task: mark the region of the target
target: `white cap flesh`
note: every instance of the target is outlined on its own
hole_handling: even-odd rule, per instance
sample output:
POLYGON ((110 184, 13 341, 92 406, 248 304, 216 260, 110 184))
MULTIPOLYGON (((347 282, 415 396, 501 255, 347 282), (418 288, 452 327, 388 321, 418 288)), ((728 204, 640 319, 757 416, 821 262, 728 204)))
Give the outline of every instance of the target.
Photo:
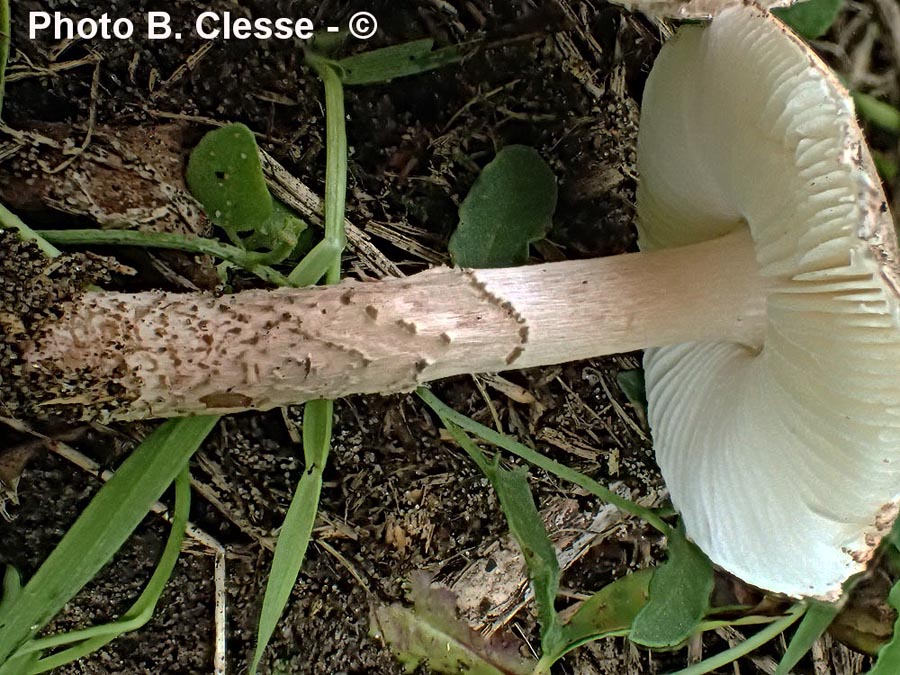
POLYGON ((638 196, 640 246, 647 250, 692 244, 749 225, 760 270, 768 285, 767 331, 763 345, 691 343, 649 350, 644 358, 651 423, 659 465, 690 536, 717 564, 753 585, 790 595, 836 600, 846 579, 862 569, 897 514, 900 491, 900 333, 895 235, 890 215, 847 94, 826 66, 780 22, 759 7, 740 6, 721 12, 707 27, 685 26, 663 47, 646 84, 639 138, 640 186, 638 196))

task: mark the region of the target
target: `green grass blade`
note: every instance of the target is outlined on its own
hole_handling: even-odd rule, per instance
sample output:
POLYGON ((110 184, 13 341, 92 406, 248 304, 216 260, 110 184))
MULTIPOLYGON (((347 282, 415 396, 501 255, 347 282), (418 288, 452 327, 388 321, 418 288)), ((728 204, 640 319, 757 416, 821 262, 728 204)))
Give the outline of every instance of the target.
MULTIPOLYGON (((331 444, 333 409, 333 401, 316 400, 308 402, 304 407, 303 442, 306 470, 296 489, 278 539, 266 588, 257 631, 257 643, 249 674, 255 674, 269 640, 286 605, 303 563, 315 521, 322 484, 322 477, 331 444)), ((324 267, 325 281, 329 284, 340 282, 341 267, 340 252, 346 244, 344 225, 347 173, 347 145, 343 90, 340 79, 332 63, 313 54, 308 54, 307 58, 322 80, 325 88, 326 126, 325 245, 320 248, 332 251, 331 261, 326 255, 314 265, 320 270, 324 267)), ((288 278, 289 285, 299 285, 294 272, 288 278)), ((300 262, 304 276, 311 271, 300 262)))
POLYGON ((30 672, 34 668, 40 657, 40 653, 36 652, 31 652, 12 657, 0 666, 0 675, 22 675, 30 672))
POLYGON ((175 502, 170 533, 161 557, 146 587, 132 606, 118 621, 64 634, 36 640, 26 644, 24 648, 30 651, 43 651, 66 644, 80 643, 66 650, 41 659, 29 672, 34 675, 60 667, 99 649, 124 633, 139 629, 149 621, 166 584, 174 571, 183 543, 189 515, 191 493, 189 469, 185 467, 175 480, 175 502))
POLYGON ((616 377, 617 384, 632 406, 639 417, 642 423, 646 424, 648 405, 644 373, 642 369, 632 369, 619 372, 616 377))
POLYGON ((551 459, 503 434, 478 423, 452 409, 441 401, 428 389, 420 387, 415 392, 438 416, 479 437, 486 441, 506 450, 558 477, 575 484, 625 512, 643 519, 664 535, 668 535, 672 529, 656 515, 653 511, 621 497, 599 483, 579 472, 551 459))
POLYGON ((727 665, 748 654, 779 635, 801 618, 806 610, 806 606, 798 603, 782 618, 773 622, 741 643, 714 656, 672 674, 673 675, 704 675, 727 665))
MULTIPOLYGON (((306 58, 316 71, 324 85, 326 122, 326 154, 324 216, 324 236, 332 247, 342 250, 346 245, 346 235, 344 229, 344 217, 346 206, 346 194, 348 163, 348 146, 346 132, 346 122, 343 87, 340 77, 332 62, 310 53, 306 58)), ((340 282, 341 272, 341 261, 339 253, 329 266, 325 276, 327 285, 340 282)))
POLYGON ((298 484, 279 534, 266 588, 258 626, 257 643, 250 669, 250 675, 255 675, 266 646, 271 638, 296 582, 306 554, 316 516, 322 484, 322 476, 330 446, 332 428, 333 402, 317 400, 307 403, 304 409, 303 432, 304 455, 307 461, 304 474, 298 484))
MULTIPOLYGON (((0 675, 19 675, 29 672, 40 657, 39 651, 33 653, 17 654, 4 663, 0 665, 0 675)), ((12 565, 7 565, 3 580, 3 595, 0 599, 0 612, 5 605, 11 605, 22 590, 21 578, 17 570, 12 565)))
POLYGON ((124 461, 110 481, 103 486, 13 602, 0 607, 0 663, 4 662, 58 613, 63 607, 112 557, 183 468, 217 422, 217 417, 205 416, 167 421, 159 427, 124 461))
POLYGON ((467 46, 455 45, 433 50, 433 39, 426 38, 366 52, 339 60, 336 64, 344 85, 356 85, 386 82, 398 78, 422 73, 461 61, 467 52, 467 46))
POLYGON ((463 430, 448 420, 442 420, 448 431, 488 477, 497 494, 501 507, 511 531, 523 554, 532 586, 538 618, 541 628, 542 653, 553 653, 560 649, 561 628, 555 602, 559 587, 560 571, 556 554, 534 501, 524 468, 510 471, 502 468, 496 463, 489 462, 482 452, 463 430))
POLYGON ((788 675, 793 667, 809 652, 814 644, 828 628, 840 610, 840 604, 812 603, 809 607, 790 642, 784 655, 780 661, 774 675, 788 675))
POLYGON ((149 232, 126 230, 74 229, 72 230, 40 230, 35 233, 50 242, 62 245, 119 245, 176 250, 213 256, 232 263, 249 271, 265 281, 277 285, 287 285, 286 277, 261 263, 267 258, 266 254, 250 252, 235 246, 211 239, 176 233, 149 232))
POLYGON ((326 463, 329 451, 333 425, 333 401, 323 400, 314 400, 305 404, 303 422, 303 444, 304 456, 308 472, 312 466, 320 471, 326 463))
POLYGON ((17 230, 21 239, 25 241, 33 241, 49 259, 61 255, 61 251, 45 240, 27 225, 16 215, 0 203, 0 230, 5 228, 17 230))

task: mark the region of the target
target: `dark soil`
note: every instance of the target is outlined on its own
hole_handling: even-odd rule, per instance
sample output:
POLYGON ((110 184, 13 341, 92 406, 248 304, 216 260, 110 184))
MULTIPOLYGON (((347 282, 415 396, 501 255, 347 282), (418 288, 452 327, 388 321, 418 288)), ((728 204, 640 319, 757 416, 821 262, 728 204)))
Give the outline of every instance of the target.
MULTIPOLYGON (((200 2, 168 2, 173 22, 188 25, 206 8, 242 16, 308 16, 333 25, 363 8, 378 16, 381 30, 367 43, 350 40, 347 52, 430 36, 441 46, 483 37, 487 46, 460 64, 393 83, 347 89, 347 109, 351 150, 347 216, 406 274, 446 259, 446 243, 457 221, 457 207, 483 165, 505 144, 524 143, 538 148, 559 177, 560 202, 551 236, 534 251, 537 260, 611 255, 634 249, 634 144, 642 86, 660 41, 654 23, 599 0, 531 2, 524 0, 321 2, 247 0, 200 2)), ((336 404, 335 437, 315 537, 298 583, 261 668, 262 673, 402 673, 384 646, 368 635, 371 605, 403 600, 411 572, 422 569, 449 583, 507 533, 492 489, 462 451, 441 437, 436 422, 415 397, 350 397, 336 404)), ((261 135, 261 145, 316 193, 323 194, 324 126, 321 87, 295 43, 217 41, 187 69, 179 68, 206 43, 186 32, 183 41, 31 41, 23 31, 29 10, 61 11, 74 18, 99 13, 89 2, 24 0, 13 3, 13 53, 4 118, 13 129, 34 130, 81 145, 93 118, 91 149, 130 143, 154 156, 140 158, 158 166, 163 155, 180 160, 213 123, 241 121, 261 135), (50 65, 76 64, 48 75, 50 65)), ((271 554, 268 548, 302 470, 302 448, 290 438, 293 410, 233 416, 220 422, 191 467, 198 484, 190 518, 228 549, 228 673, 246 672, 271 554)), ((656 495, 662 486, 638 415, 615 385, 617 373, 640 363, 636 355, 505 375, 532 395, 532 403, 518 403, 493 388, 485 389, 505 431, 605 483, 620 481, 638 496, 656 495)), ((153 620, 62 673, 211 673, 213 656, 213 557, 196 545, 180 561, 153 620)), ((0 561, 31 575, 100 485, 24 433, 0 430, 0 451, 32 445, 8 524, 0 521, 0 561)), ((112 217, 114 200, 89 198, 115 188, 89 158, 79 159, 51 180, 35 167, 50 151, 35 147, 27 153, 0 154, 0 196, 32 224, 81 225, 112 217)), ((124 611, 140 592, 164 544, 168 526, 151 514, 112 563, 50 626, 54 632, 108 621, 124 611)), ((900 92, 883 74, 898 71, 886 28, 875 37, 864 69, 854 69, 868 25, 882 25, 872 3, 851 3, 822 49, 841 72, 872 76, 859 82, 896 106, 900 92)), ((566 573, 563 586, 574 594, 589 594, 618 576, 660 557, 653 531, 630 522, 615 529, 566 573)), ((108 249, 138 273, 111 282, 121 288, 213 288, 211 261, 186 255, 108 249)), ((558 673, 656 673, 685 667, 686 652, 649 656, 616 639, 583 648, 556 667, 558 673)), ((153 426, 149 424, 74 428, 35 420, 37 427, 112 469, 153 426)), ((436 393, 452 407, 492 426, 489 407, 470 377, 437 383, 436 393)), ((566 496, 589 512, 595 501, 537 470, 530 475, 540 506, 566 496)), ((115 0, 102 6, 112 17, 142 18, 157 3, 115 0)), ((530 606, 509 623, 526 650, 538 637, 530 606)), ((836 645, 825 653, 836 673, 850 673, 863 662, 836 645)), ((348 276, 378 275, 368 261, 348 252, 343 267, 348 276)), ((873 143, 889 158, 897 159, 896 139, 874 132, 873 143)), ((157 227, 206 230, 203 218, 187 223, 166 217, 157 227)), ((741 672, 767 672, 765 659, 741 661, 741 672)), ((727 646, 724 638, 711 634, 703 646, 707 654, 727 646)), ((165 179, 178 183, 180 163, 169 163, 165 179)), ((257 283, 237 276, 236 288, 257 283)))

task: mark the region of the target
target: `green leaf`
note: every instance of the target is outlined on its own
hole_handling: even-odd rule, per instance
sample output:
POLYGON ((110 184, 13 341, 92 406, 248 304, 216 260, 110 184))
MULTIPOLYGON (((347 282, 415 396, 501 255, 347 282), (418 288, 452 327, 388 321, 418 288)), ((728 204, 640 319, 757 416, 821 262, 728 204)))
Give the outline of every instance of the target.
POLYGON ((814 643, 821 637, 831 624, 840 610, 840 605, 836 603, 831 604, 814 602, 810 605, 792 638, 785 653, 778 665, 775 675, 788 675, 793 667, 811 650, 814 643))
POLYGON ((900 110, 881 100, 868 94, 854 91, 852 96, 858 115, 870 123, 886 131, 895 134, 900 134, 900 110))
POLYGON ((499 501, 511 531, 523 554, 533 589, 538 617, 541 627, 542 651, 553 651, 557 649, 561 630, 555 604, 559 587, 560 571, 557 557, 533 498, 527 479, 527 468, 522 467, 512 470, 505 470, 495 463, 492 471, 488 476, 498 496, 499 501))
POLYGON ((339 60, 335 64, 344 85, 356 85, 386 82, 396 78, 418 74, 461 61, 467 52, 466 48, 461 45, 449 46, 433 51, 434 40, 427 38, 366 52, 339 60))
POLYGON ((0 606, 0 663, 4 662, 25 642, 46 625, 63 607, 112 557, 183 468, 217 422, 218 417, 201 416, 168 421, 159 426, 122 464, 111 479, 98 492, 49 556, 20 592, 13 602, 0 606))
MULTIPOLYGON (((36 651, 30 653, 18 654, 10 658, 4 663, 0 664, 0 675, 20 675, 24 673, 30 673, 40 657, 41 653, 36 651)), ((5 605, 8 611, 11 605, 19 595, 22 589, 21 578, 17 570, 12 565, 7 565, 3 580, 3 595, 0 599, 0 612, 5 605)))
POLYGON ((255 137, 249 128, 242 124, 231 124, 207 133, 191 153, 186 176, 188 186, 192 194, 203 206, 210 220, 235 238, 237 233, 257 230, 267 222, 273 211, 273 200, 268 190, 259 157, 255 137))
POLYGON ((867 675, 896 675, 900 670, 900 579, 893 586, 888 597, 888 604, 894 609, 898 611, 898 617, 894 625, 894 633, 890 641, 879 650, 875 666, 869 671, 867 675))
POLYGON ((264 596, 257 632, 257 643, 250 671, 251 675, 256 672, 266 647, 286 606, 303 564, 315 521, 322 484, 322 478, 331 442, 333 411, 333 401, 316 400, 308 402, 304 407, 303 442, 306 467, 295 491, 278 538, 264 596))
POLYGON ((431 588, 427 575, 419 573, 413 575, 411 597, 414 604, 414 610, 398 604, 377 607, 373 611, 370 634, 389 645, 408 673, 425 664, 433 672, 455 675, 462 673, 469 675, 525 675, 531 673, 534 663, 521 657, 512 644, 486 639, 457 618, 455 595, 447 589, 431 588))
POLYGON ((232 124, 208 133, 192 152, 187 171, 187 183, 194 197, 200 202, 211 221, 226 231, 230 239, 242 249, 250 251, 265 250, 269 253, 239 258, 237 263, 257 271, 263 266, 280 262, 290 255, 297 245, 299 236, 308 227, 288 208, 270 196, 266 183, 254 134, 243 124, 232 124), (250 232, 243 241, 240 234, 250 232))
POLYGON ((808 0, 786 8, 771 10, 775 15, 800 35, 808 40, 815 39, 825 34, 835 20, 843 4, 843 0, 808 0))
POLYGON ((551 664, 570 651, 588 642, 614 636, 627 635, 638 613, 647 603, 649 596, 649 586, 656 569, 645 569, 627 575, 609 584, 593 595, 581 605, 569 621, 563 626, 561 640, 562 649, 553 655, 551 664))
POLYGON ((503 512, 512 533, 522 551, 534 593, 537 612, 541 630, 542 652, 558 651, 561 629, 555 605, 559 584, 560 572, 555 550, 548 536, 533 498, 527 479, 527 470, 523 467, 512 470, 504 470, 497 462, 491 463, 462 429, 448 420, 441 418, 448 431, 487 476, 496 492, 503 512))
POLYGON ((455 264, 462 267, 489 268, 521 265, 527 262, 530 243, 543 238, 550 227, 557 200, 556 178, 549 166, 533 148, 520 145, 505 146, 482 171, 459 209, 460 222, 449 243, 449 249, 455 264))
POLYGON ((714 582, 712 565, 708 558, 692 543, 687 540, 682 526, 672 531, 668 539, 668 558, 665 564, 656 571, 650 584, 650 600, 636 616, 629 638, 635 643, 652 648, 670 648, 680 644, 694 633, 708 610, 710 597, 714 582))

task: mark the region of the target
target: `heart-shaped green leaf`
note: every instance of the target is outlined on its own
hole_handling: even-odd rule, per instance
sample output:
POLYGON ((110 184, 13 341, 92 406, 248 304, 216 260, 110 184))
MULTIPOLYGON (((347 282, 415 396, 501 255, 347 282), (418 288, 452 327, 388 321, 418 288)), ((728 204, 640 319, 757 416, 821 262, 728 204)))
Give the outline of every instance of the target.
POLYGON ((459 209, 460 222, 448 245, 455 264, 464 267, 491 268, 521 265, 527 261, 529 244, 544 237, 551 224, 557 201, 557 187, 555 175, 547 164, 533 148, 520 145, 505 146, 482 171, 459 209))

